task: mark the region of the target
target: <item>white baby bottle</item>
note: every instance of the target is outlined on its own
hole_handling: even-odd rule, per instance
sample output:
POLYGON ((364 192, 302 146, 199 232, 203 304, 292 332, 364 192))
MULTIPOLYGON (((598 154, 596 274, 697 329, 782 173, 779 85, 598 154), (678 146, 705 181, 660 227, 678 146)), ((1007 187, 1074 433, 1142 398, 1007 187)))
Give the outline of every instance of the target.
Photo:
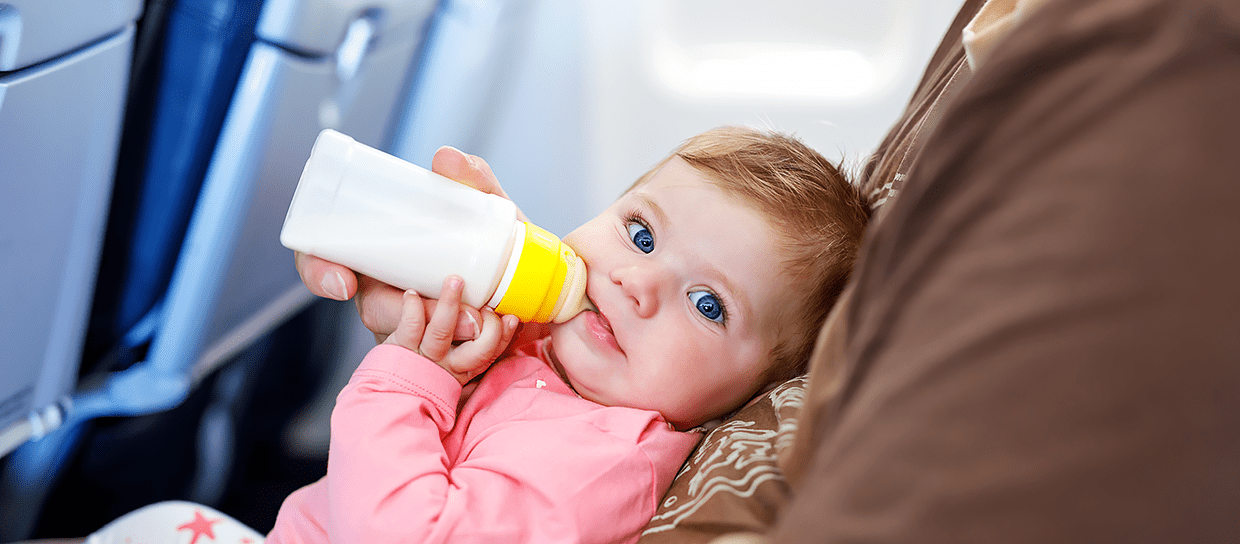
POLYGON ((477 190, 360 143, 329 128, 320 133, 305 166, 284 223, 280 239, 286 247, 334 262, 403 289, 412 289, 429 298, 438 298, 444 278, 454 273, 464 279, 463 303, 476 307, 488 306, 503 314, 511 314, 526 322, 563 322, 580 312, 585 305, 586 267, 573 250, 548 231, 516 218, 516 206, 509 200, 477 190))

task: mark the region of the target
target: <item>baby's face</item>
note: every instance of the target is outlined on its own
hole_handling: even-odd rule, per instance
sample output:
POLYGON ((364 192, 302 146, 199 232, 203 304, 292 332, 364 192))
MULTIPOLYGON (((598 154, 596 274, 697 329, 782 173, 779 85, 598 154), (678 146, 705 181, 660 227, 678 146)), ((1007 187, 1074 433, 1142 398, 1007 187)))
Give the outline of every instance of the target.
POLYGON ((600 215, 564 237, 587 264, 587 294, 597 307, 551 329, 553 352, 569 382, 582 397, 608 406, 625 406, 655 410, 682 430, 728 413, 756 393, 763 372, 771 362, 770 352, 787 326, 780 326, 794 297, 783 271, 775 232, 763 216, 710 184, 697 170, 675 157, 645 184, 626 194, 600 215))

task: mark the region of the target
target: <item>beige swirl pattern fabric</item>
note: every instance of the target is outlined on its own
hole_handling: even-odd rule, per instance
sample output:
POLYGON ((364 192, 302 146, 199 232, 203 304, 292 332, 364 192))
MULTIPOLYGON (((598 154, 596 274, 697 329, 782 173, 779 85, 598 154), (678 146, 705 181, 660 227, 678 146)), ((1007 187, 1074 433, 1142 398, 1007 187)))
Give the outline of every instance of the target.
POLYGON ((640 544, 707 542, 721 534, 740 531, 760 532, 775 522, 778 512, 790 500, 791 491, 777 463, 779 456, 791 446, 797 423, 797 415, 804 401, 808 377, 802 376, 788 381, 752 401, 709 433, 683 467, 641 537, 640 544))

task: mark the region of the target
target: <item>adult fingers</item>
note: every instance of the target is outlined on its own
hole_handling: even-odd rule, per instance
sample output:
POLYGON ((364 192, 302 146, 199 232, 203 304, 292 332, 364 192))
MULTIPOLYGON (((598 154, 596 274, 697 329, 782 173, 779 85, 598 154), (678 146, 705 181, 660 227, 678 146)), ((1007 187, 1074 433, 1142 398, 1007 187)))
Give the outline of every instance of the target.
POLYGON ((383 342, 387 335, 393 332, 398 324, 402 311, 404 291, 400 289, 361 274, 358 278, 358 288, 354 300, 364 326, 375 334, 378 342, 383 342))
POLYGON ((337 300, 346 300, 352 297, 358 286, 357 276, 349 269, 341 265, 324 260, 318 257, 300 252, 294 252, 295 266, 303 282, 311 292, 317 296, 337 300))
MULTIPOLYGON (((485 160, 479 157, 467 154, 450 146, 445 146, 437 150, 432 160, 432 171, 466 185, 487 193, 494 194, 502 197, 511 200, 501 186, 497 178, 485 160)), ((524 214, 518 208, 516 217, 523 222, 528 220, 524 214)))

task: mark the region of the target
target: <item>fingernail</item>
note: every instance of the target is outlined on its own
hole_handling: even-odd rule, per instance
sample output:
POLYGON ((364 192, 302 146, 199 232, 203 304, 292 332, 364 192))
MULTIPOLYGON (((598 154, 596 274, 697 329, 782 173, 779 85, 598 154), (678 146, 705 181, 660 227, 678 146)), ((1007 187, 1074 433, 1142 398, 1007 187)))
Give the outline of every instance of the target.
POLYGON ((477 338, 480 333, 480 327, 476 320, 470 312, 463 312, 465 315, 470 325, 470 329, 472 332, 472 338, 477 338))
POLYGON ((347 299, 347 289, 343 277, 337 272, 332 272, 323 278, 321 282, 321 286, 325 293, 331 298, 342 301, 347 299))
POLYGON ((452 146, 442 146, 449 149, 450 149, 464 158, 470 167, 477 168, 477 166, 472 156, 452 146))

